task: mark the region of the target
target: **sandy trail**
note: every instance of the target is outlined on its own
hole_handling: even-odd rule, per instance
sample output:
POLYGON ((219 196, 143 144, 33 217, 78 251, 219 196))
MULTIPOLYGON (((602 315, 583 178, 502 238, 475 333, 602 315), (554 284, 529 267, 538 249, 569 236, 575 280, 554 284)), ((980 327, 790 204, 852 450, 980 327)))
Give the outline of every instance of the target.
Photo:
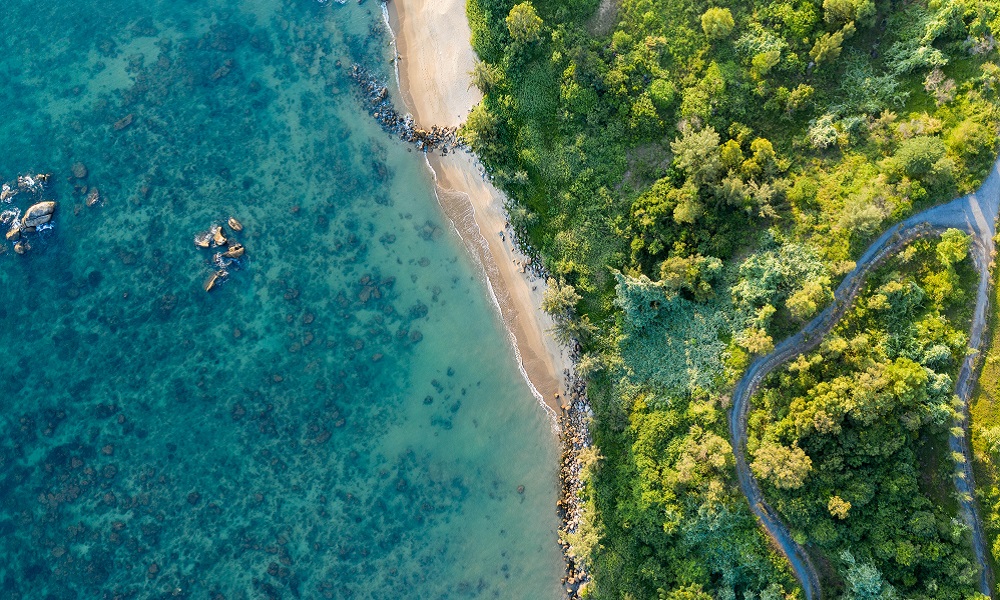
MULTIPOLYGON (((551 318, 539 309, 545 283, 523 272, 524 257, 511 246, 504 205, 504 196, 486 180, 477 161, 468 152, 445 155, 428 155, 428 162, 435 175, 441 205, 482 267, 504 323, 510 333, 522 372, 544 404, 555 412, 559 411, 566 392, 564 372, 572 366, 568 352, 559 346, 548 332, 553 324, 551 318)), ((396 36, 401 96, 418 127, 429 128, 434 125, 445 127, 460 125, 481 97, 470 77, 476 58, 470 43, 471 33, 466 17, 464 0, 398 0, 387 4, 389 24, 396 36)))

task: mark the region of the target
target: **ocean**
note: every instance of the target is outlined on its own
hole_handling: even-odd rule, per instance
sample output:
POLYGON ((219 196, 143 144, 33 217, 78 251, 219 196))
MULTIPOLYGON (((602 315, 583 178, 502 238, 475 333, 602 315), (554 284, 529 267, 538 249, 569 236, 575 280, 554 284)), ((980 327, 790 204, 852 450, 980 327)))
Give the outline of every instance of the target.
POLYGON ((3 234, 37 201, 58 203, 50 222, 3 243, 0 261, 0 599, 143 598, 466 598, 559 599, 563 564, 556 541, 557 451, 552 421, 520 376, 511 346, 476 266, 437 204, 430 174, 419 151, 382 131, 367 111, 349 71, 358 62, 394 85, 389 42, 377 2, 340 4, 303 0, 51 0, 45 3, 11 0, 0 6, 0 106, 0 180, 8 186, 0 205, 3 234), (199 248, 193 240, 215 225, 226 242, 199 248), (203 287, 218 271, 225 271, 209 293, 203 287))

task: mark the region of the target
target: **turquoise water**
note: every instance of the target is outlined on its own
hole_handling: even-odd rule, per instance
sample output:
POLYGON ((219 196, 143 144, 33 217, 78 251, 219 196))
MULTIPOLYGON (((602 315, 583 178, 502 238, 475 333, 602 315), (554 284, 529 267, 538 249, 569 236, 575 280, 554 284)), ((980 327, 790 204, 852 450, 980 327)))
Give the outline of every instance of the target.
POLYGON ((30 235, 31 250, 19 257, 7 241, 0 267, 0 598, 558 598, 562 564, 556 542, 557 453, 549 419, 518 374, 509 344, 470 259, 437 207, 421 156, 385 134, 364 112, 347 73, 355 60, 389 75, 379 6, 371 1, 341 6, 303 0, 13 1, 1 6, 0 179, 51 171, 44 193, 21 192, 0 210, 23 209, 41 197, 59 202, 53 228, 30 235), (245 255, 216 290, 204 292, 212 251, 194 247, 193 236, 230 216, 240 219, 245 255), (84 201, 92 187, 100 189, 101 202, 89 208, 84 201), (78 161, 89 171, 83 179, 72 175, 78 161))

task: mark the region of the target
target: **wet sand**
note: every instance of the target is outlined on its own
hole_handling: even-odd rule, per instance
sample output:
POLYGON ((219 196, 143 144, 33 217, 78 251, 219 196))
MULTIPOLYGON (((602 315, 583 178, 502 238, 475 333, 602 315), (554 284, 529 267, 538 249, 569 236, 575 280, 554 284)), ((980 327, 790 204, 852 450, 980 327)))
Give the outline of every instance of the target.
MULTIPOLYGON (((523 268, 525 257, 513 248, 507 226, 503 194, 486 180, 475 156, 461 152, 444 156, 428 154, 428 163, 435 174, 440 202, 462 237, 481 264, 506 326, 511 335, 523 374, 547 407, 558 413, 566 391, 564 373, 572 364, 569 352, 558 345, 548 331, 552 326, 552 319, 539 308, 545 283, 523 268)), ((395 35, 399 59, 397 63, 401 94, 418 127, 459 126, 482 96, 469 77, 476 59, 470 41, 471 34, 466 17, 464 0, 401 0, 387 4, 389 24, 395 35)))

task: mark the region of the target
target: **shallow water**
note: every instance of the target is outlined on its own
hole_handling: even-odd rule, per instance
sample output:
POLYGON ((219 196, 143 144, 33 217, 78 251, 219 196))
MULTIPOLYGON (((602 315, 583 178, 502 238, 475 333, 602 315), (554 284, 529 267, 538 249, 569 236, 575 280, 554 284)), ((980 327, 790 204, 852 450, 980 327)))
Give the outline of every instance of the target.
POLYGON ((475 269, 433 198, 431 182, 420 155, 380 131, 365 113, 347 71, 357 60, 391 77, 378 4, 340 5, 303 0, 12 1, 1 6, 0 179, 51 171, 46 191, 19 193, 0 209, 24 208, 41 197, 59 202, 52 229, 29 236, 31 251, 19 257, 7 241, 0 267, 0 598, 558 598, 561 563, 556 544, 556 450, 550 422, 517 372, 508 342, 475 269), (246 255, 217 290, 203 292, 213 250, 195 248, 192 237, 232 215, 242 220, 246 255), (103 200, 87 208, 85 190, 97 186, 103 200), (85 179, 71 176, 78 160, 89 170, 85 179))

